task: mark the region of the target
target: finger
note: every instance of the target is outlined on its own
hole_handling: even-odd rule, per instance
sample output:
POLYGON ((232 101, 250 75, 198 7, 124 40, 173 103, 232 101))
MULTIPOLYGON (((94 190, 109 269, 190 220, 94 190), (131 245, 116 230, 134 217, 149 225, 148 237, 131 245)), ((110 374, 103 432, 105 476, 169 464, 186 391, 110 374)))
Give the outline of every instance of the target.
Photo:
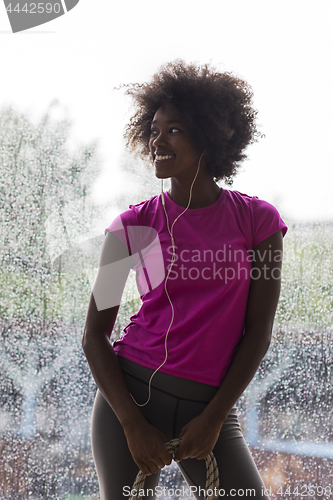
POLYGON ((160 469, 161 469, 166 465, 162 459, 160 457, 156 462, 156 466, 160 469))
POLYGON ((140 468, 141 472, 146 476, 149 476, 157 472, 158 468, 152 464, 146 465, 147 464, 142 464, 142 466, 140 468))
POLYGON ((137 464, 143 474, 148 476, 153 474, 157 472, 159 469, 159 467, 155 462, 148 459, 146 459, 145 462, 137 462, 137 464))
POLYGON ((172 461, 173 457, 168 453, 168 456, 164 458, 163 459, 163 466, 166 465, 170 465, 172 461))
POLYGON ((202 460, 208 457, 209 453, 204 452, 200 453, 196 451, 197 452, 193 452, 189 458, 200 460, 202 460))
POLYGON ((164 465, 170 465, 172 461, 172 457, 170 453, 168 452, 166 448, 164 448, 162 453, 160 454, 160 458, 162 461, 164 465))
POLYGON ((151 462, 147 464, 151 473, 152 474, 156 473, 160 468, 156 463, 152 462, 151 462))
POLYGON ((179 462, 184 459, 189 458, 191 454, 190 450, 184 447, 180 447, 182 446, 180 445, 175 457, 175 461, 178 462, 179 462))
POLYGON ((152 474, 150 470, 146 464, 141 463, 141 465, 138 463, 139 468, 144 475, 146 476, 150 476, 152 474))

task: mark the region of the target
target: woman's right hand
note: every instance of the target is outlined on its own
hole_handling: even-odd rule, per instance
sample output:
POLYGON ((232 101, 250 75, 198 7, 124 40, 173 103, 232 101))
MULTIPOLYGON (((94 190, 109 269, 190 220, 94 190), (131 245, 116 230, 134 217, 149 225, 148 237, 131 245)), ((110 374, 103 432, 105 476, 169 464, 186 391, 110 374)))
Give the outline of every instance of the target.
POLYGON ((153 426, 143 417, 141 421, 124 428, 125 435, 127 439, 128 446, 134 460, 144 475, 150 475, 155 473, 166 465, 171 465, 172 457, 166 449, 165 444, 168 440, 164 433, 153 426))

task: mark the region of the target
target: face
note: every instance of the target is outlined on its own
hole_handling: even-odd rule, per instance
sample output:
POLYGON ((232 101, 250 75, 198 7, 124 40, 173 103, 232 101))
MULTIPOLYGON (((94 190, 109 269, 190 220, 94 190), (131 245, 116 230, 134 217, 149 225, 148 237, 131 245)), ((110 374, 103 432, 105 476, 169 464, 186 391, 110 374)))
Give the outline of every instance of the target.
POLYGON ((197 149, 185 125, 182 123, 181 118, 176 112, 162 106, 155 114, 151 124, 151 133, 149 143, 149 147, 154 164, 156 177, 161 178, 165 178, 174 177, 186 180, 187 177, 192 180, 198 167, 198 163, 202 152, 197 149))

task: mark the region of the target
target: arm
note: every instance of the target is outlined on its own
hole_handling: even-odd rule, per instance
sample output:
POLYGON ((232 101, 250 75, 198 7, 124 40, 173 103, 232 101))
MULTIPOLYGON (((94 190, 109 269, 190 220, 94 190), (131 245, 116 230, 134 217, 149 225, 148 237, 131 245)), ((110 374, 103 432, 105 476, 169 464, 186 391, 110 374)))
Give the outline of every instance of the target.
MULTIPOLYGON (((164 445, 167 440, 163 433, 148 423, 133 400, 127 388, 119 362, 110 342, 110 337, 117 315, 120 306, 116 305, 98 310, 99 299, 95 300, 94 291, 91 295, 84 329, 82 345, 88 362, 96 383, 106 400, 112 408, 123 427, 133 459, 144 474, 150 474, 156 472, 158 468, 171 463, 171 458, 164 445)), ((107 233, 101 256, 99 269, 94 288, 96 297, 98 297, 97 291, 102 289, 103 294, 108 294, 104 278, 107 271, 107 264, 128 260, 128 249, 111 233, 107 233)), ((129 265, 127 270, 123 267, 122 272, 115 274, 117 279, 110 283, 109 295, 120 298, 129 272, 129 265)))
POLYGON ((282 255, 282 232, 278 231, 258 245, 255 249, 256 262, 252 265, 260 270, 260 279, 252 280, 250 288, 245 323, 245 333, 228 371, 217 393, 201 414, 183 427, 180 436, 182 440, 176 457, 177 461, 188 457, 201 459, 206 457, 213 449, 218 438, 222 425, 230 410, 252 379, 260 364, 270 344, 272 328, 280 291, 280 282, 281 262, 270 261, 270 255, 282 255), (263 260, 259 259, 259 254, 263 260))

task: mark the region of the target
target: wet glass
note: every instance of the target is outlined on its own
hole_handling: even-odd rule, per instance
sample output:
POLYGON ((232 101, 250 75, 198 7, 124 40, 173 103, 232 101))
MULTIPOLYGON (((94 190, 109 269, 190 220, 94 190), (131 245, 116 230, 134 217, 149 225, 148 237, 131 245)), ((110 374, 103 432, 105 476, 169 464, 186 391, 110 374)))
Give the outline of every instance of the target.
MULTIPOLYGON (((95 145, 86 145, 73 151, 66 145, 71 125, 64 120, 53 120, 50 109, 38 123, 7 107, 1 111, 0 138, 1 153, 0 174, 1 248, 0 425, 0 499, 98 499, 98 485, 92 457, 90 439, 90 418, 96 388, 81 348, 83 326, 89 295, 98 264, 106 207, 97 206, 90 193, 100 167, 95 145)), ((332 375, 333 266, 332 261, 333 225, 329 223, 290 224, 286 239, 281 297, 275 323, 272 344, 255 378, 238 403, 242 426, 271 498, 328 498, 333 460, 332 375)), ((135 167, 135 160, 124 159, 130 176, 137 184, 135 195, 122 193, 113 201, 117 212, 125 210, 129 203, 138 202, 158 192, 159 184, 151 184, 151 173, 135 167)), ((139 304, 134 277, 130 275, 112 338, 117 338, 139 304)), ((181 498, 186 485, 174 464, 162 471, 161 498, 181 498)))

